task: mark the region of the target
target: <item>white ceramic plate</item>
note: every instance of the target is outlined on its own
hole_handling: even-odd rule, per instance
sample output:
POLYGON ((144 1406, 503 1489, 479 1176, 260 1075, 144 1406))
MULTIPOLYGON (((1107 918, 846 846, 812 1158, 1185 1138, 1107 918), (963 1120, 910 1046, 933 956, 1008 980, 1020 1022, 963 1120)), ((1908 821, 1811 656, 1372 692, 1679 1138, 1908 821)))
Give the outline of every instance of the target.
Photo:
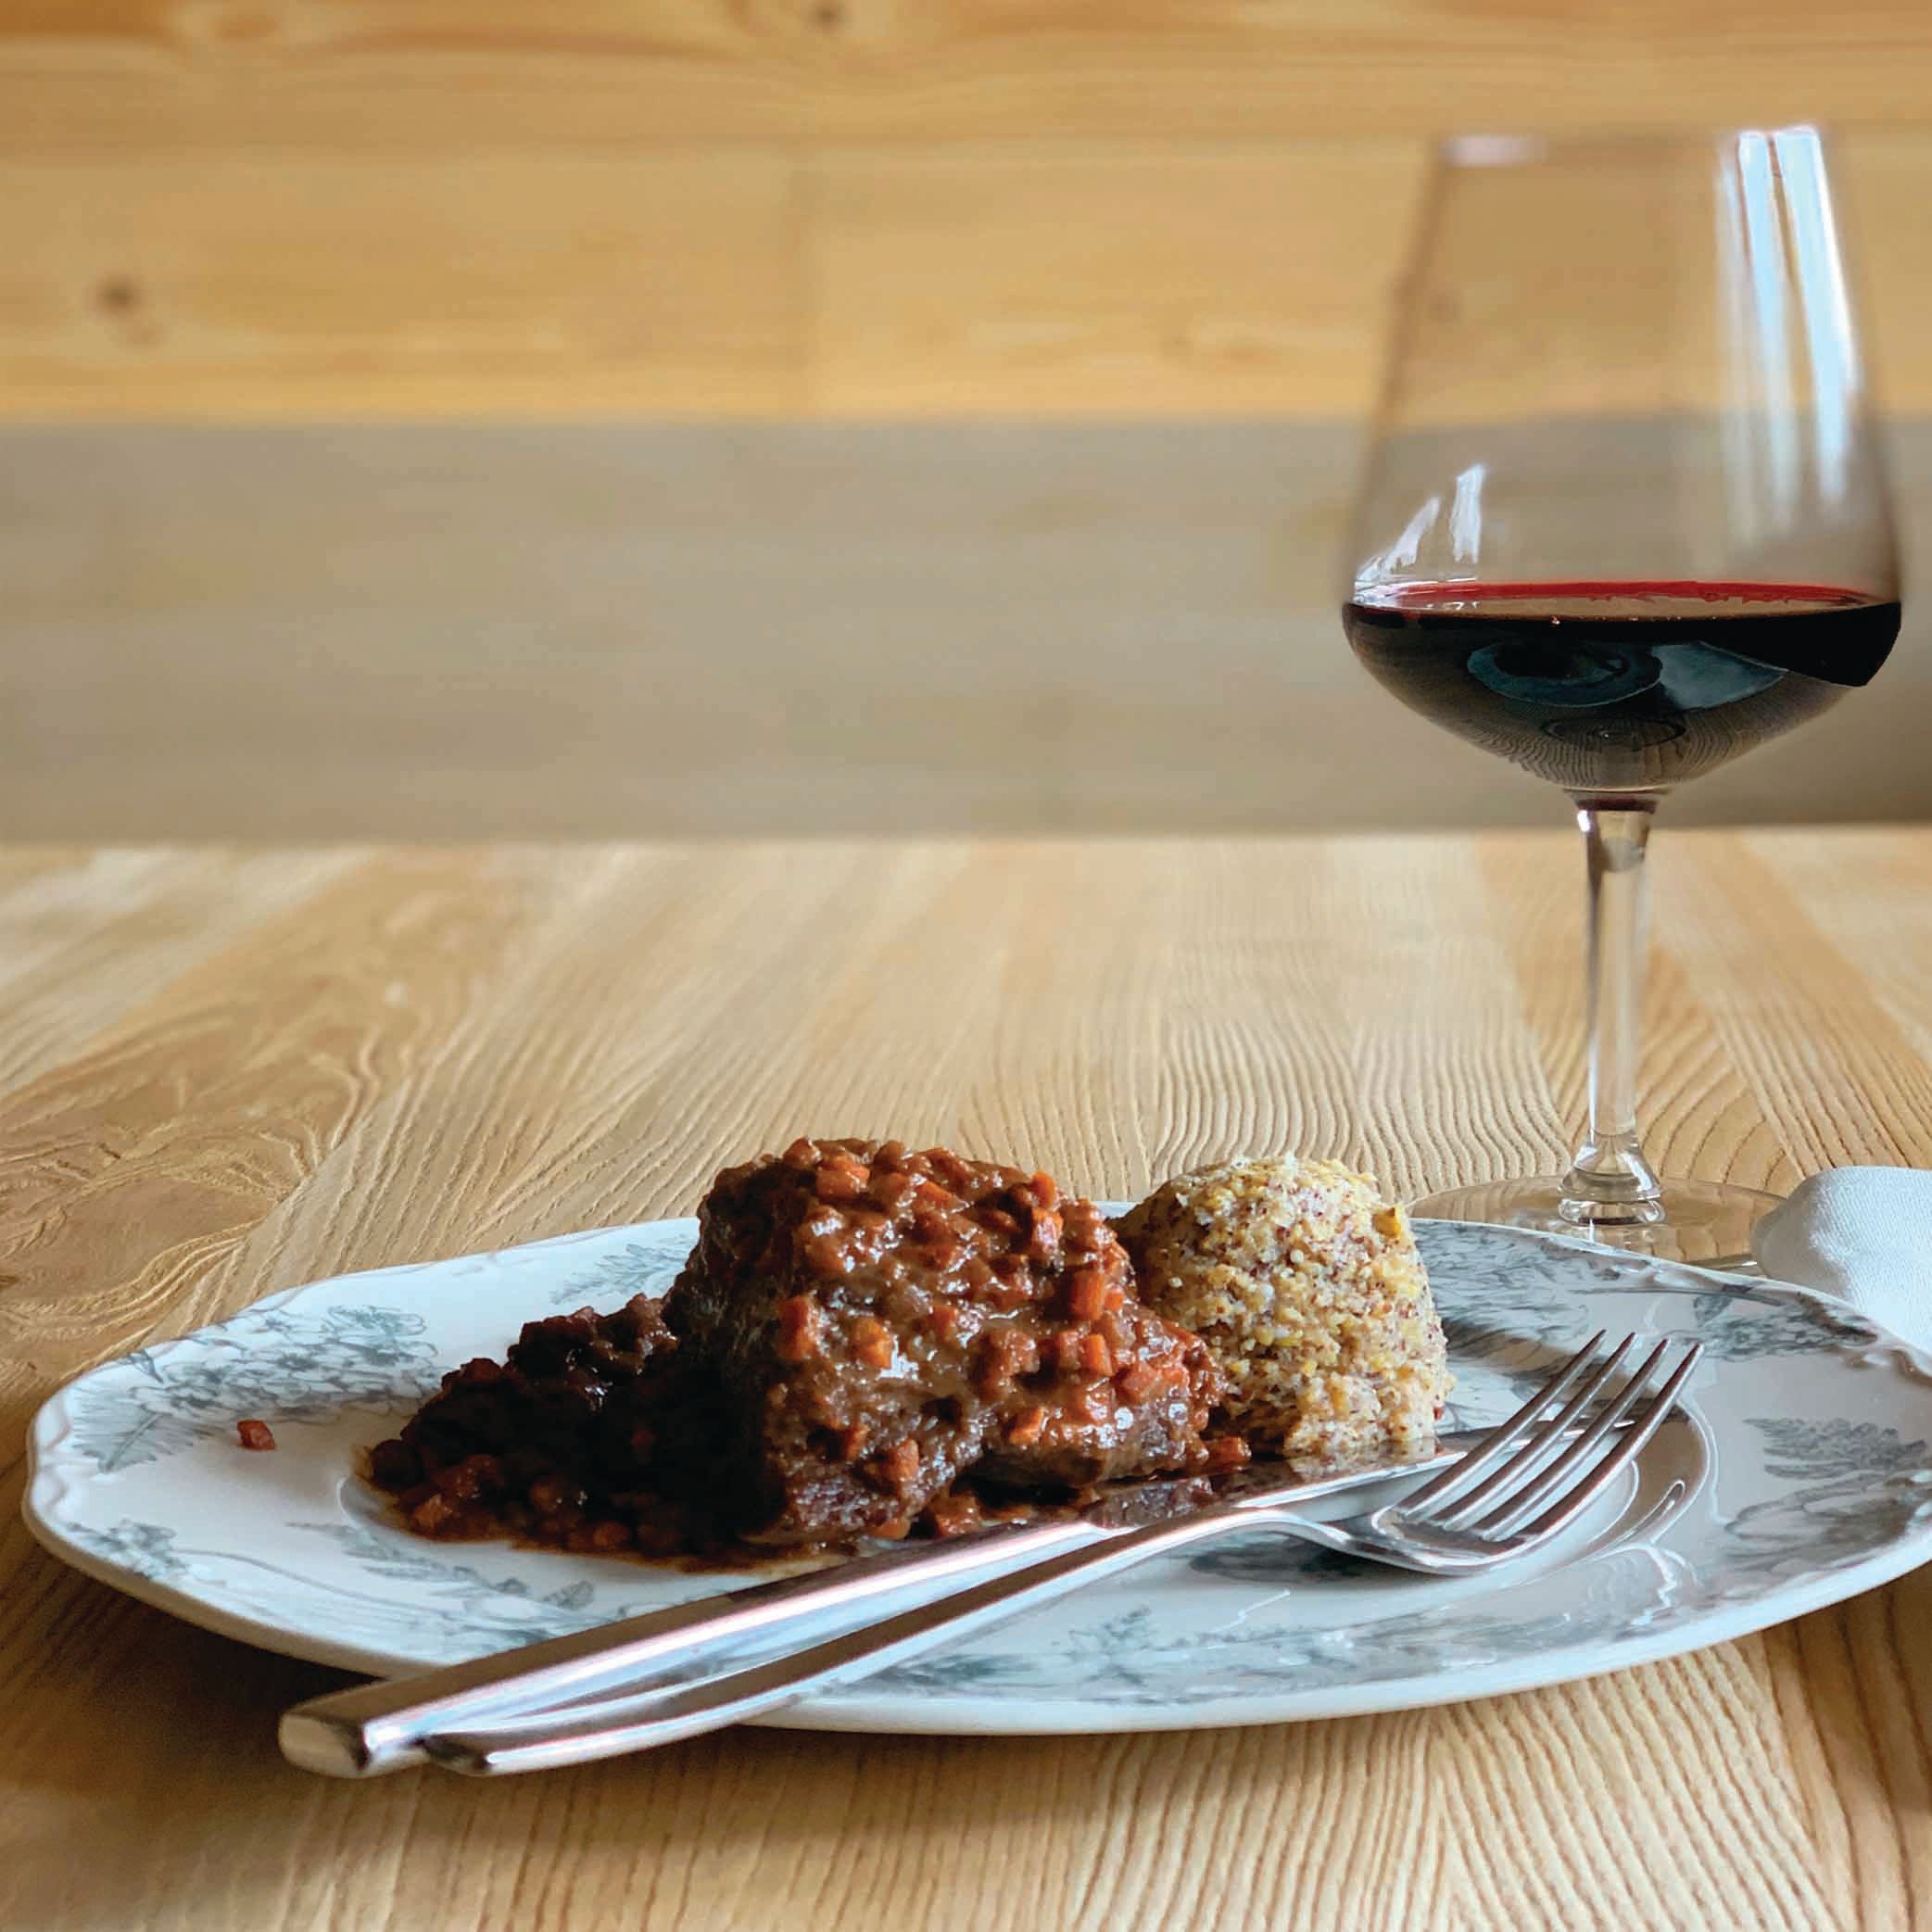
MULTIPOLYGON (((1358 1565, 1262 1531, 1143 1571, 786 1712, 781 1723, 814 1728, 948 1733, 1081 1732, 1262 1723, 1414 1707, 1556 1683, 1710 1645, 1849 1597, 1932 1558, 1932 1361, 1836 1303, 1795 1288, 1669 1267, 1519 1231, 1425 1222, 1419 1231, 1450 1339, 1458 1422, 1492 1421, 1595 1330, 1697 1335, 1706 1346, 1686 1419, 1666 1425, 1624 1488, 1528 1574, 1446 1583, 1358 1565)), ((34 1422, 26 1517, 45 1546, 91 1576, 206 1627, 271 1649, 384 1675, 460 1660, 742 1584, 743 1574, 700 1575, 496 1544, 438 1546, 399 1530, 351 1470, 358 1448, 393 1431, 448 1367, 503 1348, 526 1319, 665 1288, 691 1243, 696 1223, 684 1219, 587 1233, 496 1254, 340 1278, 277 1294, 221 1324, 102 1366, 50 1399, 34 1422), (241 1450, 234 1425, 249 1415, 271 1421, 281 1447, 273 1454, 241 1450)))

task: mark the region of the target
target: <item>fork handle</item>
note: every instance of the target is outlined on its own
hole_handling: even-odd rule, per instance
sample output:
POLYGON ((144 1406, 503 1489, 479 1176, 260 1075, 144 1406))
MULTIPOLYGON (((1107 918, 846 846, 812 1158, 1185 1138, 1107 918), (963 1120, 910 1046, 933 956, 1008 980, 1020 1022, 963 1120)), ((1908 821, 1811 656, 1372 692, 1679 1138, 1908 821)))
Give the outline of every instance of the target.
POLYGON ((872 1674, 1150 1559, 1239 1528, 1267 1525, 1299 1531, 1311 1526, 1290 1510, 1224 1503, 1075 1548, 764 1663, 684 1687, 628 1700, 638 1716, 612 1715, 612 1701, 575 1718, 552 1711, 508 1720, 495 1730, 442 1732, 422 1739, 422 1749, 433 1762, 466 1775, 489 1776, 587 1762, 658 1747, 767 1714, 815 1692, 872 1674))

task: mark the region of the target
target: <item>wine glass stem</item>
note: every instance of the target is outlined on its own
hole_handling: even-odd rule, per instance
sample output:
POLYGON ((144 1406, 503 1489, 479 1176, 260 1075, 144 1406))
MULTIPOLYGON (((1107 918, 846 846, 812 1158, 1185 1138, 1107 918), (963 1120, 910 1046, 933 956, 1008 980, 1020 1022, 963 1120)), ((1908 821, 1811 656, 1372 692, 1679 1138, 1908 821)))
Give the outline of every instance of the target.
POLYGON ((1585 840, 1588 878, 1586 948, 1588 1052, 1586 1131, 1561 1185, 1562 1212, 1574 1221, 1661 1219, 1661 1184, 1640 1148, 1635 1097, 1639 1055, 1641 993, 1647 934, 1646 852, 1654 802, 1626 800, 1610 806, 1579 798, 1576 816, 1585 840))

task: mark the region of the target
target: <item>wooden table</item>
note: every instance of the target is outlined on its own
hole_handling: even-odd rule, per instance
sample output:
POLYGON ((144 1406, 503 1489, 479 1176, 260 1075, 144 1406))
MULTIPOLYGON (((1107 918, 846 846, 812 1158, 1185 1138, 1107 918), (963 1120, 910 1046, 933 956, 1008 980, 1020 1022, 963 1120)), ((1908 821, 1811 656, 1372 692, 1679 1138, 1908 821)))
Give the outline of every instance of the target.
MULTIPOLYGON (((1199 1155, 1296 1147, 1364 1161, 1401 1190, 1548 1160, 1578 1103, 1573 853, 1553 835, 1237 843, 0 854, 0 1307, 7 1474, 1 1575, 0 1924, 23 1932, 210 1932, 443 1927, 972 1927, 1900 1926, 1932 1924, 1932 1571, 1755 1638, 1609 1678, 1471 1706, 1270 1729, 1086 1739, 953 1741, 739 1732, 638 1760, 485 1787, 423 1773, 361 1788, 305 1777, 276 1756, 273 1716, 332 1675, 198 1633, 64 1570, 19 1524, 21 1432, 41 1397, 78 1369, 310 1277, 688 1208, 719 1163, 809 1130, 893 1132, 1035 1161, 1101 1193, 1128 1194, 1199 1155)), ((1648 1077, 1654 1153, 1672 1168, 1777 1187, 1833 1161, 1932 1162, 1932 832, 1830 832, 1665 838, 1648 1077)))

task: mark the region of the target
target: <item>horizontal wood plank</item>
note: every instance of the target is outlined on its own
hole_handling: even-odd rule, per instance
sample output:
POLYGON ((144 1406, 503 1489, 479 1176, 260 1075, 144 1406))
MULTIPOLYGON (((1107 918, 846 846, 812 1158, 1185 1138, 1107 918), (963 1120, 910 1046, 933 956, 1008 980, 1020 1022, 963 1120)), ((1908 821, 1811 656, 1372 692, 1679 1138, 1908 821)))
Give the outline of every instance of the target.
MULTIPOLYGON (((1562 809, 1555 790, 1407 711, 1367 676, 1345 645, 1332 593, 1362 445, 1348 423, 1058 421, 9 426, 0 432, 0 835, 99 838, 583 837, 908 831, 1199 831, 1551 825, 1562 809)), ((1914 614, 1876 686, 1672 798, 1667 823, 1932 818, 1932 657, 1914 614)), ((1932 522, 1932 424, 1900 424, 1894 463, 1913 571, 1932 522)))
POLYGON ((964 141, 1357 137, 1367 128, 1427 133, 1457 126, 1672 125, 1817 118, 1870 122, 1923 120, 1932 69, 1932 19, 1915 0, 1868 0, 1831 12, 1801 0, 1640 0, 1609 8, 1583 0, 1403 0, 1371 8, 1345 0, 1051 0, 1044 6, 1004 0, 579 0, 545 9, 486 8, 471 0, 18 0, 0 23, 0 148, 120 154, 233 145, 440 154, 494 146, 964 141))
POLYGON ((1920 217, 1932 170, 1932 16, 1913 0, 1871 0, 1831 16, 1800 0, 1596 6, 1584 0, 1405 0, 1369 9, 1340 0, 1131 0, 1131 5, 890 0, 589 0, 518 13, 458 0, 22 0, 0 17, 0 415, 183 415, 1332 411, 1359 408, 1374 385, 1389 292, 1431 135, 1458 128, 1624 129, 1826 119, 1847 127, 1893 399, 1932 399, 1932 349, 1917 322, 1932 297, 1932 227, 1920 217))
POLYGON ((795 408, 802 398, 802 246, 792 168, 780 154, 417 158, 406 170, 357 154, 211 157, 162 153, 135 159, 1 160, 0 332, 0 408, 29 414, 405 411, 539 408, 598 414, 632 410, 766 412, 795 408))
MULTIPOLYGON (((306 148, 10 158, 0 145, 0 417, 749 414, 1351 414, 1370 402, 1427 157, 1407 140, 961 147, 468 152, 397 158, 306 148)), ((1932 170, 1931 131, 1863 133, 1846 144, 1848 192, 1863 238, 1877 361, 1894 406, 1932 405, 1932 340, 1917 323, 1932 296, 1932 226, 1921 218, 1932 170)), ((1638 282, 1604 275, 1606 342, 1638 282)))
POLYGON ((826 413, 1168 412, 1358 410, 1370 400, 1388 303, 1423 173, 1418 151, 1406 145, 1349 143, 1257 149, 1133 146, 1090 154, 833 154, 814 163, 812 238, 816 318, 811 390, 814 408, 826 413))

